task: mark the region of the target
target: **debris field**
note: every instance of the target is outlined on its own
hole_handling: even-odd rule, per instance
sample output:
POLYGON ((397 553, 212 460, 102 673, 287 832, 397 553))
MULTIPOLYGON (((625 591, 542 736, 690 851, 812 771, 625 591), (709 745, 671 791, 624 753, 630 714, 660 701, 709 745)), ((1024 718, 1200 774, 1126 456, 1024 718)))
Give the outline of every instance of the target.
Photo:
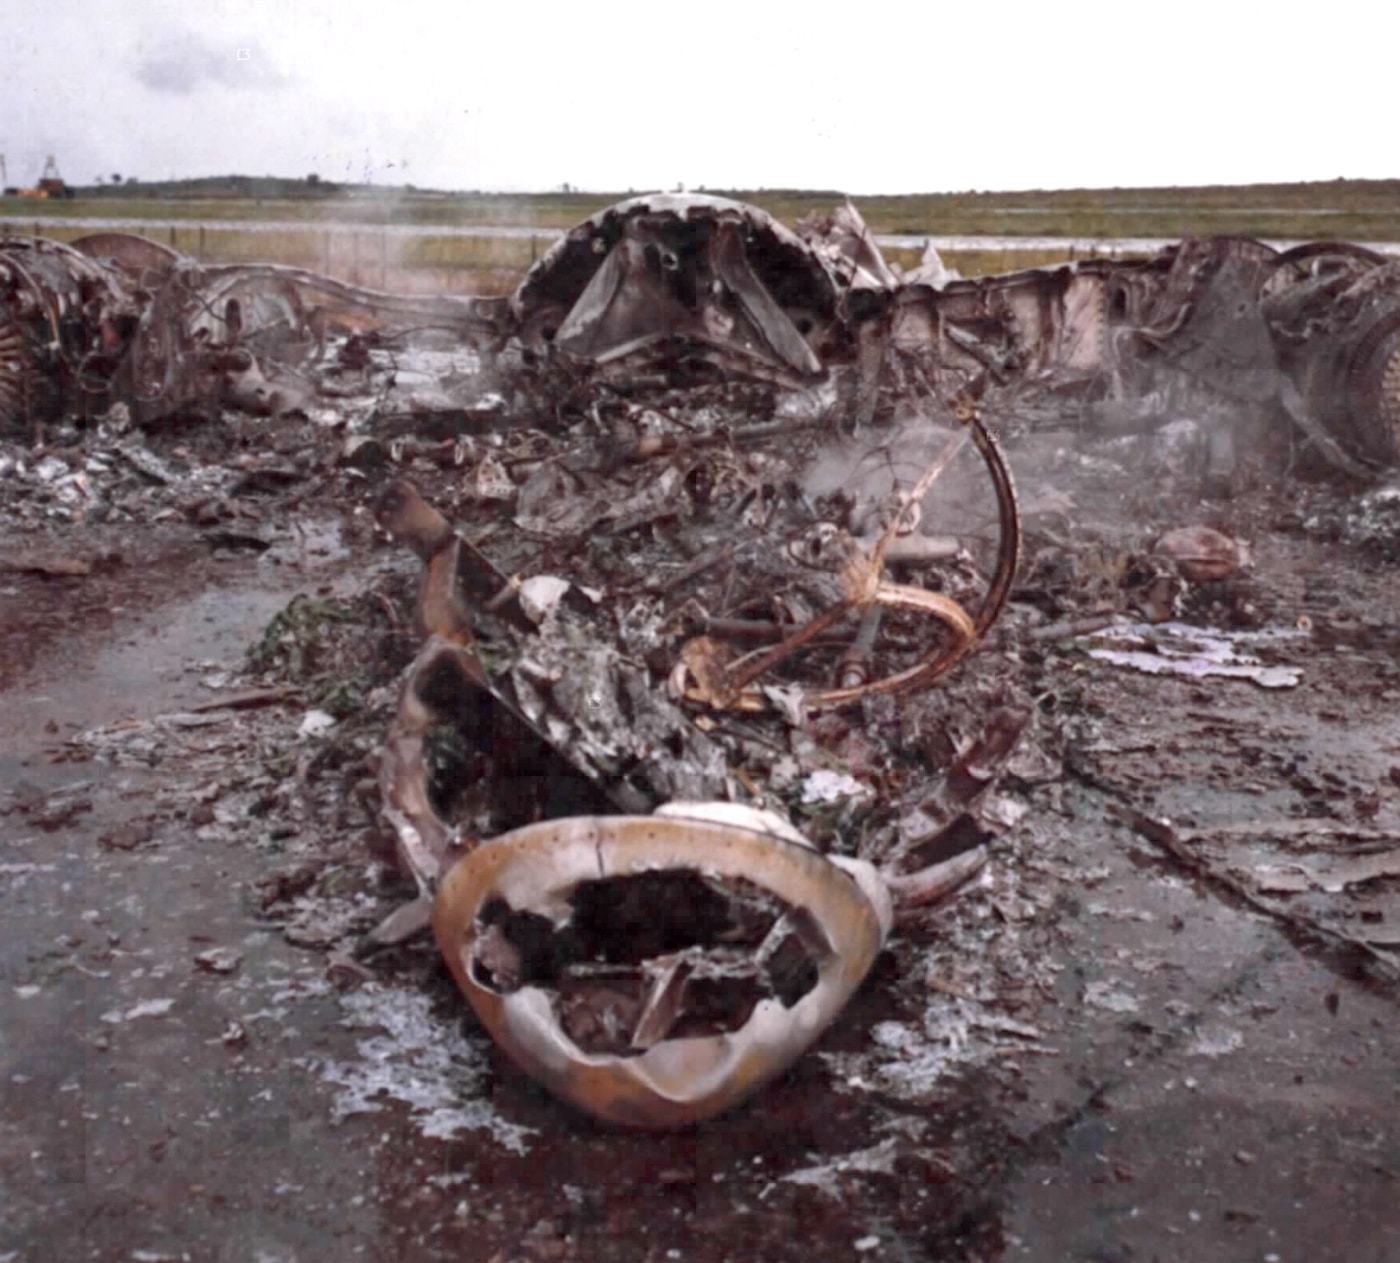
POLYGON ((907 276, 884 261, 853 206, 788 229, 755 208, 704 196, 653 195, 606 209, 567 235, 504 298, 397 297, 275 265, 205 268, 137 237, 0 241, 0 610, 5 1022, 0 1027, 0 1262, 52 1259, 1174 1259, 1391 1259, 1400 1254, 1395 1003, 1400 973, 1400 663, 1393 573, 1400 541, 1400 265, 1343 242, 1280 250, 1240 238, 1184 242, 1158 256, 962 280, 930 254, 907 276))

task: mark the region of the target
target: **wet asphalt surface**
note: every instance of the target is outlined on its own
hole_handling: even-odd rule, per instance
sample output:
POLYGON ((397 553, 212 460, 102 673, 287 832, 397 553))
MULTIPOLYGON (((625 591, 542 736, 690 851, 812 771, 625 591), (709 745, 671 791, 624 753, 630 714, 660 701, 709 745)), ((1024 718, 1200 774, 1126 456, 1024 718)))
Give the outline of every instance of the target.
MULTIPOLYGON (((239 556, 191 567, 179 541, 107 579, 16 580, 7 594, 6 634, 31 617, 35 644, 12 658, 0 725, 0 893, 6 910, 0 948, 0 1263, 71 1259, 160 1261, 830 1259, 1375 1261, 1400 1259, 1400 1053, 1394 989, 1350 953, 1311 941, 1180 866, 1117 818, 1117 801, 1227 822, 1284 814, 1302 792, 1287 777, 1261 778, 1244 732, 1341 770, 1342 793, 1382 793, 1377 825, 1394 827, 1400 728, 1383 696, 1395 666, 1386 649, 1345 653, 1290 693, 1094 672, 1089 687, 1116 716, 1094 765, 1041 792, 1028 826, 1026 887, 1048 892, 1034 916, 977 888, 962 895, 956 914, 991 941, 1018 933, 1036 976, 995 1045, 919 1078, 921 1045, 900 1043, 936 1002, 994 1024, 1003 1009, 969 988, 938 944, 941 911, 906 931, 927 953, 890 952, 819 1047, 757 1099, 715 1122, 674 1134, 641 1135, 605 1130, 556 1103, 501 1059, 460 1011, 426 944, 347 994, 404 1003, 414 979, 443 1029, 460 1029, 472 1069, 462 1088, 489 1112, 488 1123, 434 1139, 413 1106, 379 1096, 377 1113, 346 1110, 344 1068, 374 1060, 324 952, 294 945, 262 916, 252 892, 287 844, 229 786, 230 770, 254 765, 258 741, 241 719, 188 719, 209 673, 236 664, 274 611, 328 575, 239 556), (101 754, 70 739, 98 727, 110 732, 101 754)), ((300 710, 259 720, 295 729, 300 710)))

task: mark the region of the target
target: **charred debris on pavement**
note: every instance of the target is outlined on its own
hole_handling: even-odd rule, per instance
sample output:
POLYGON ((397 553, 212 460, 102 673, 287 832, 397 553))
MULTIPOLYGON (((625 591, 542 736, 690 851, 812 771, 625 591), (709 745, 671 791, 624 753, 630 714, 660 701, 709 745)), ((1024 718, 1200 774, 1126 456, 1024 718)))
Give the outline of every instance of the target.
MULTIPOLYGON (((1319 243, 1282 252, 1242 238, 1185 241, 1152 259, 1087 262, 967 281, 947 274, 933 255, 908 276, 887 265, 853 207, 789 230, 755 208, 711 197, 655 195, 608 208, 564 236, 506 298, 403 298, 272 265, 205 267, 137 238, 105 233, 68 246, 19 238, 0 243, 0 428, 41 446, 76 428, 109 436, 152 483, 174 480, 130 434, 224 407, 306 420, 337 449, 331 466, 358 482, 379 526, 417 558, 416 595, 378 591, 394 682, 326 717, 381 722, 361 800, 376 806, 411 896, 362 940, 379 950, 428 927, 484 1023, 521 1064, 571 1101, 612 1120, 670 1126, 726 1108, 804 1050, 863 977, 897 913, 910 917, 981 871, 1016 806, 996 793, 1001 778, 1054 779, 1056 742, 1024 739, 1048 724, 1038 699, 985 671, 942 705, 962 712, 911 759, 900 747, 933 684, 990 638, 1014 588, 1045 616, 1023 641, 1080 638, 1099 662, 1133 667, 1136 652, 1179 672, 1288 684, 1268 637, 1249 630, 1201 641, 1174 624, 1192 591, 1245 573, 1249 547, 1213 528, 1184 524, 1142 557, 1070 558, 1055 524, 1069 505, 1041 488, 1019 505, 1002 445, 1070 430, 1083 446, 1184 435, 1185 460, 1204 485, 1225 490, 1265 461, 1373 482, 1400 461, 1400 265, 1345 243, 1319 243), (565 852, 597 857, 604 834, 635 849, 625 866, 588 876, 565 852), (734 848, 743 862, 722 872, 674 841, 689 828, 699 857, 734 848), (656 942, 637 945, 639 899, 656 942)), ((1268 901, 1351 877, 1260 862, 1268 901)), ((308 471, 268 462, 242 475, 274 486, 308 471)), ((292 620, 269 643, 269 660, 308 629, 292 620)), ((66 559, 25 554, 41 573, 78 573, 66 559)), ((1174 848, 1181 836, 1133 818, 1174 848)))

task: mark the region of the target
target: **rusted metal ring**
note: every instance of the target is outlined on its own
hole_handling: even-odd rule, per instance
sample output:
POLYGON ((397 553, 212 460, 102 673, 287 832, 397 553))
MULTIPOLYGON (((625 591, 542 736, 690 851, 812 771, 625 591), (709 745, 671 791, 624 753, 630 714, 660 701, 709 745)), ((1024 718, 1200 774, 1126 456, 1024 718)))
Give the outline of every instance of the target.
MULTIPOLYGON (((975 615, 970 615, 953 599, 918 588, 879 582, 868 600, 849 604, 861 608, 876 604, 930 614, 954 632, 954 644, 936 646, 914 665, 889 676, 846 687, 804 690, 802 700, 807 709, 815 709, 848 704, 868 694, 897 694, 924 687, 943 676, 965 657, 998 618, 1012 589, 1020 548, 1020 522, 1013 477, 998 442, 973 412, 965 422, 991 478, 998 503, 999 536, 997 557, 992 579, 975 615)), ((748 688, 723 702, 747 711, 766 709, 769 704, 760 689, 748 688)), ((808 627, 822 629, 836 621, 843 609, 839 607, 813 621, 808 627)))

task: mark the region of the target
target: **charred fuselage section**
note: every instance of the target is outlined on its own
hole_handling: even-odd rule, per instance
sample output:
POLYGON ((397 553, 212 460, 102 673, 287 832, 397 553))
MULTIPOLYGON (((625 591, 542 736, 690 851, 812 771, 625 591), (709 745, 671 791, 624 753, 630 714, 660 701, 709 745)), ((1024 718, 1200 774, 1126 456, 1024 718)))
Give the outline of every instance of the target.
POLYGON ((568 233, 528 274, 510 301, 521 343, 537 356, 551 356, 574 374, 591 373, 616 381, 655 376, 669 384, 743 376, 801 388, 822 377, 831 354, 830 337, 841 316, 839 281, 801 238, 756 208, 719 198, 656 194, 608 208, 568 233))

